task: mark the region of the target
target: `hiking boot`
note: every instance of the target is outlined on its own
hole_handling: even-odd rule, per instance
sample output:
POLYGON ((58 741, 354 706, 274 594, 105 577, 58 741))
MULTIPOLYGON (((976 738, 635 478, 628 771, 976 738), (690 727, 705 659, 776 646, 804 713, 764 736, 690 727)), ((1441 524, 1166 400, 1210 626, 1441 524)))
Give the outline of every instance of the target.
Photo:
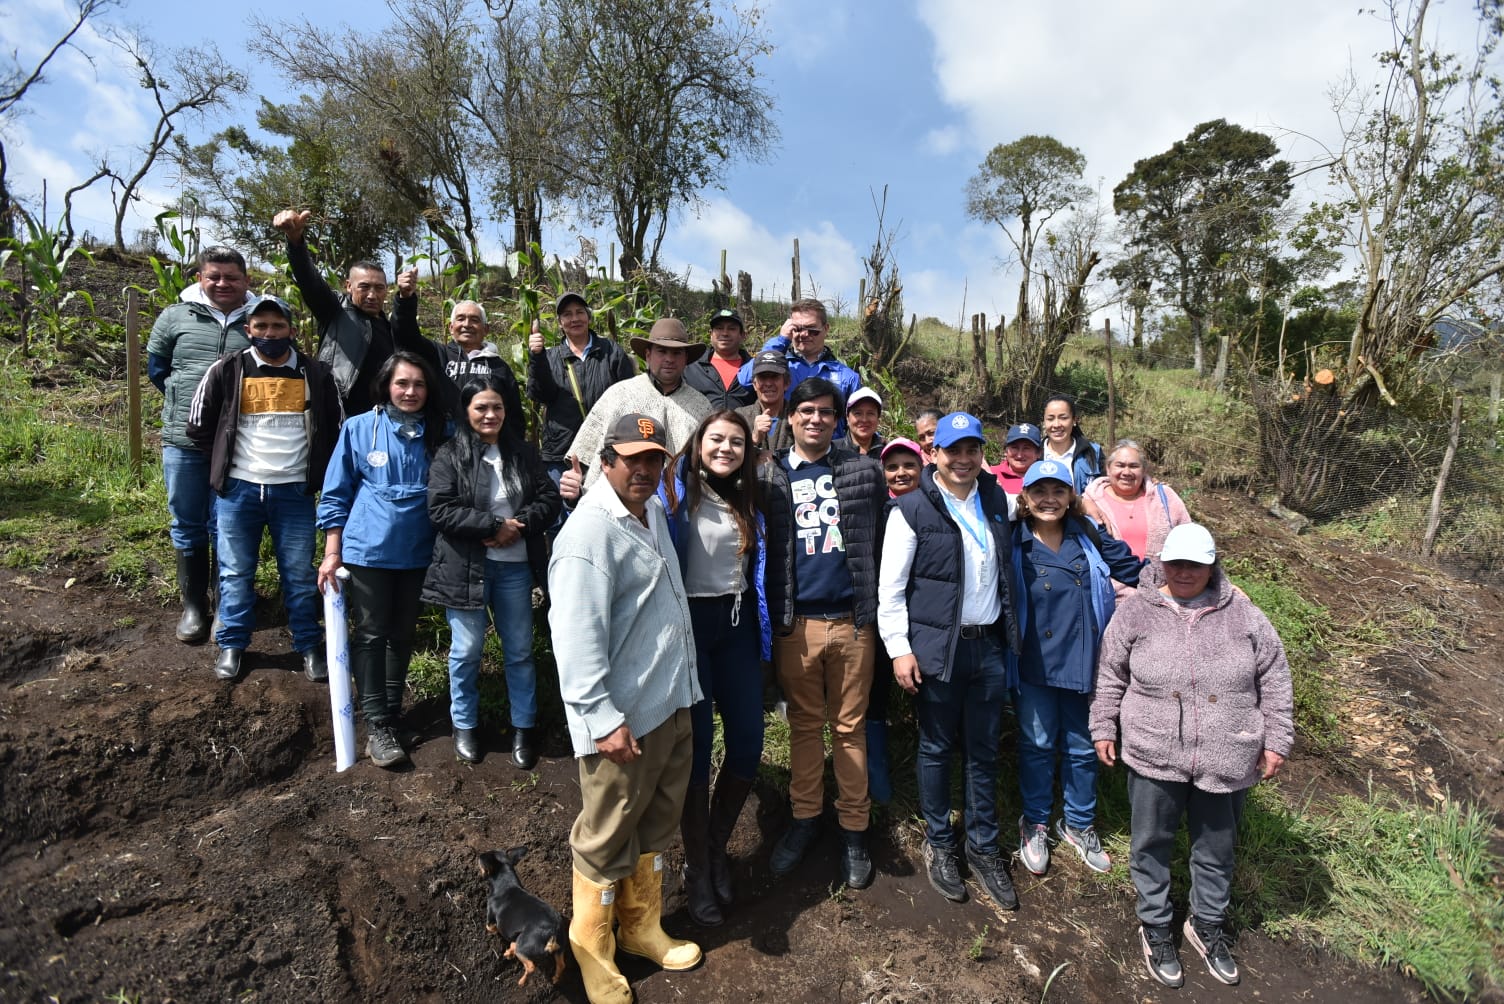
POLYGON ((959 860, 955 848, 938 847, 926 842, 923 849, 929 883, 938 892, 947 899, 953 902, 964 902, 967 898, 967 893, 959 871, 959 860))
POLYGON ((1108 872, 1111 866, 1111 859, 1103 849, 1093 827, 1089 826, 1081 829, 1072 828, 1062 819, 1057 821, 1056 830, 1058 837, 1076 850, 1086 865, 1092 870, 1103 873, 1108 872))
POLYGON ((867 836, 865 831, 851 831, 843 829, 843 846, 841 866, 841 880, 850 889, 864 889, 871 885, 875 870, 867 849, 867 836))
POLYGON ((378 725, 370 727, 366 751, 369 757, 377 766, 385 768, 408 762, 409 758, 398 741, 393 728, 389 725, 378 725))
POLYGON ((1211 975, 1223 984, 1236 985, 1240 980, 1239 971, 1230 951, 1230 939, 1223 925, 1204 922, 1190 915, 1186 920, 1183 931, 1187 944, 1194 948, 1204 959, 1211 975))
POLYGON ((1178 988, 1184 984, 1184 974, 1170 929, 1166 926, 1141 925, 1140 938, 1145 965, 1151 977, 1167 987, 1178 988))
POLYGON ((818 835, 819 829, 818 816, 807 819, 794 819, 775 845, 770 861, 770 868, 774 876, 784 876, 793 870, 803 858, 818 835))
POLYGON ((1019 824, 1020 843, 1019 852, 1020 860, 1030 872, 1036 875, 1044 875, 1048 868, 1050 857, 1047 826, 1042 824, 1031 824, 1024 817, 1020 817, 1019 824))
POLYGON ((973 874, 981 883, 989 896, 999 908, 1010 911, 1018 909, 1019 903, 1017 895, 1000 855, 995 852, 989 854, 973 852, 968 846, 966 854, 967 860, 973 874))

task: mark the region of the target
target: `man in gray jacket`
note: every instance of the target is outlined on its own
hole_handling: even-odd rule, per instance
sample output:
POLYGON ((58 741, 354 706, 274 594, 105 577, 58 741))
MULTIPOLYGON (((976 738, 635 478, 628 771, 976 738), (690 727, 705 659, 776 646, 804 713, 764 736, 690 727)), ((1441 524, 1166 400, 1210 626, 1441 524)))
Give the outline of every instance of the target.
POLYGON ((162 417, 162 469, 171 521, 170 535, 176 554, 177 579, 183 605, 175 636, 184 643, 201 644, 207 639, 210 628, 210 548, 215 534, 214 496, 209 483, 209 457, 188 439, 185 429, 190 405, 198 384, 210 366, 223 354, 240 352, 250 345, 245 332, 246 311, 258 298, 250 293, 246 261, 241 253, 227 246, 204 248, 199 257, 197 282, 183 290, 177 303, 166 308, 154 323, 147 347, 149 380, 164 394, 162 417))
POLYGON ((556 539, 548 578, 554 599, 549 618, 566 718, 579 767, 582 807, 570 833, 573 856, 573 918, 568 935, 590 1000, 631 1002, 631 989, 613 960, 616 948, 648 959, 668 970, 690 969, 702 959, 698 945, 668 937, 661 928, 663 853, 676 835, 691 771, 692 745, 690 706, 701 699, 687 596, 657 490, 668 454, 663 423, 642 413, 627 413, 609 424, 599 456, 602 475, 584 495, 556 539), (620 925, 619 943, 612 935, 613 915, 620 925))

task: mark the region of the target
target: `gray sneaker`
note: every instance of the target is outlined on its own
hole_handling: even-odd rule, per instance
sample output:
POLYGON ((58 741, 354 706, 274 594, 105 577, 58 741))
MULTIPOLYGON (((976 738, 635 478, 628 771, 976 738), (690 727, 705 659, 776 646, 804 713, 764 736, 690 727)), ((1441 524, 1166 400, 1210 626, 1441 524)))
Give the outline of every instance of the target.
POLYGON ((1072 828, 1062 819, 1057 821, 1056 832, 1059 838, 1075 849, 1088 867, 1095 871, 1104 873, 1110 871, 1111 859, 1103 849, 1093 827, 1078 829, 1072 828))
POLYGON ((1048 868, 1050 857, 1047 826, 1040 824, 1030 824, 1024 817, 1020 817, 1019 823, 1020 843, 1019 855, 1024 866, 1035 875, 1044 875, 1048 868))
POLYGON ((1237 985, 1240 980, 1239 971, 1230 951, 1230 940, 1224 927, 1220 924, 1211 924, 1197 920, 1193 915, 1185 921, 1183 931, 1187 944, 1194 948, 1204 959, 1211 975, 1220 982, 1229 985, 1237 985))
POLYGON ((1169 926, 1153 927, 1141 924, 1141 944, 1146 967, 1153 978, 1167 987, 1178 988, 1184 984, 1184 974, 1169 926))
POLYGON ((370 727, 366 750, 369 757, 377 766, 385 768, 408 762, 409 758, 398 741, 394 729, 387 724, 370 727))

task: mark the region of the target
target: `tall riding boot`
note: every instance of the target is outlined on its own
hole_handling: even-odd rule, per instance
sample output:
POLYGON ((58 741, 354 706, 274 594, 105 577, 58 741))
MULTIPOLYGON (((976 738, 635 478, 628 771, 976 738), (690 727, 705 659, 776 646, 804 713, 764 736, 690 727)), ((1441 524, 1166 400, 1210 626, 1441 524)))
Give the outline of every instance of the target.
POLYGON ((704 927, 717 927, 724 921, 712 883, 708 857, 709 805, 709 786, 691 784, 688 789, 681 819, 681 835, 684 848, 685 861, 683 874, 689 915, 695 924, 704 927))
POLYGON ((201 644, 208 639, 211 619, 209 599, 209 552, 207 546, 195 549, 177 550, 176 555, 176 572, 182 603, 182 614, 175 631, 177 639, 188 644, 201 644))
POLYGON ((688 970, 698 965, 703 957, 700 948, 692 942, 673 939, 661 927, 662 903, 662 854, 648 853, 640 856, 634 873, 618 884, 617 913, 620 929, 619 946, 622 951, 645 958, 670 971, 688 970))
POLYGON ((575 869, 573 873, 573 914, 568 933, 569 941, 591 1004, 631 1004, 632 994, 629 984, 614 962, 616 944, 612 931, 616 886, 596 883, 575 869))
POLYGON ((728 844, 746 800, 754 785, 754 780, 736 777, 723 771, 717 780, 710 806, 707 855, 712 883, 716 896, 723 905, 730 905, 734 900, 730 860, 727 853, 728 844))
POLYGON ((874 802, 885 805, 891 801, 892 790, 888 764, 888 722, 869 719, 865 728, 867 747, 867 767, 870 799, 874 802))

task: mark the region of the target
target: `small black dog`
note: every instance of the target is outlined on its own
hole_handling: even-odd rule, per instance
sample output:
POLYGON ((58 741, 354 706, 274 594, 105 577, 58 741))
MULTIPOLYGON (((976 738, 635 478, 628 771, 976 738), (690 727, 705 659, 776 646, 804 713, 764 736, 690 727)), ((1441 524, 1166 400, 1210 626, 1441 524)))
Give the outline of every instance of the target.
POLYGON ((566 962, 561 946, 564 929, 561 915, 550 906, 524 889, 514 867, 526 854, 528 847, 523 845, 504 851, 483 852, 478 859, 480 870, 492 883, 487 903, 486 932, 501 935, 508 945, 504 955, 521 961, 525 970, 517 985, 522 986, 548 956, 553 956, 554 972, 551 982, 557 984, 562 976, 566 962))

